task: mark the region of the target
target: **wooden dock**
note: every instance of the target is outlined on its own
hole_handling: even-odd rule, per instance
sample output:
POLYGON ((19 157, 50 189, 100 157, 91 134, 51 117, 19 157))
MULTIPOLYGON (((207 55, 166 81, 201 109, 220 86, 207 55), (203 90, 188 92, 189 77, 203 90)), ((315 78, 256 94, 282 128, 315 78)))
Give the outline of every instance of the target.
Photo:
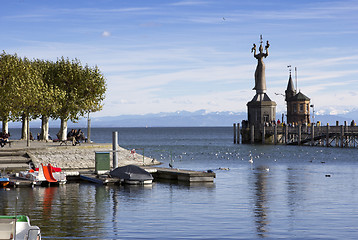
MULTIPOLYGON (((295 126, 282 125, 268 126, 263 125, 259 126, 252 126, 249 128, 241 129, 241 133, 242 143, 251 143, 274 144, 299 145, 316 146, 358 148, 358 126, 337 125, 335 126, 315 126, 317 125, 303 126, 299 125, 295 126)), ((234 126, 234 138, 235 136, 234 143, 240 143, 239 134, 236 134, 237 130, 234 126)))
POLYGON ((168 180, 173 180, 181 182, 186 182, 190 183, 199 182, 214 182, 214 177, 215 179, 216 175, 214 172, 208 173, 209 172, 204 172, 188 170, 183 170, 175 168, 150 167, 143 167, 144 169, 152 174, 155 180, 165 179, 168 180))
MULTIPOLYGON (((196 171, 188 170, 184 170, 173 168, 167 168, 147 166, 141 168, 145 169, 147 172, 151 173, 155 181, 166 180, 188 183, 203 183, 214 182, 214 178, 216 177, 216 174, 212 172, 212 173, 196 171)), ((98 175, 94 173, 82 173, 79 175, 81 180, 103 185, 116 184, 121 184, 120 180, 116 178, 111 178, 105 175, 98 175)))

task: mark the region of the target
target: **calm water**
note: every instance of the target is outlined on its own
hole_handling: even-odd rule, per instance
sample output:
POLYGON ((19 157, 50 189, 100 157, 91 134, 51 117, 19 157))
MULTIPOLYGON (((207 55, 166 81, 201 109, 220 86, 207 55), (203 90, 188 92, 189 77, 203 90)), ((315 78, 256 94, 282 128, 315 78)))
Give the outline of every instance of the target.
MULTIPOLYGON (((190 185, 157 182, 150 186, 103 186, 85 183, 71 183, 64 186, 45 188, 40 187, 5 190, 0 190, 0 198, 1 214, 11 214, 14 210, 14 198, 19 195, 18 212, 29 215, 34 225, 40 226, 45 239, 262 239, 358 239, 358 149, 347 149, 314 147, 242 145, 232 145, 232 128, 147 128, 93 129, 91 138, 97 142, 111 142, 112 131, 118 130, 120 145, 129 149, 144 149, 145 155, 157 158, 166 166, 173 158, 175 167, 198 170, 213 170, 218 174, 214 184, 202 184, 190 185), (248 162, 250 153, 253 157, 254 164, 248 162), (218 170, 218 168, 229 168, 230 170, 218 170)), ((16 136, 15 129, 12 136, 16 136)))

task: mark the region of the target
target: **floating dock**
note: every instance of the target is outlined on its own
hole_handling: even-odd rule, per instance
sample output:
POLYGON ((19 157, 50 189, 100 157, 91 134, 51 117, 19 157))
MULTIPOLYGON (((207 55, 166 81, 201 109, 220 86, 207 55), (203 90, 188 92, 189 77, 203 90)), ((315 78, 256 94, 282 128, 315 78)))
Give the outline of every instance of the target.
MULTIPOLYGON (((166 180, 176 181, 180 182, 189 183, 199 183, 201 182, 206 183, 210 182, 210 183, 214 182, 214 178, 216 177, 216 173, 210 172, 212 173, 189 170, 183 170, 175 168, 167 168, 157 167, 149 166, 151 167, 146 166, 141 168, 145 169, 147 172, 151 173, 155 181, 166 180)), ((94 173, 83 173, 79 175, 81 180, 92 182, 98 184, 106 185, 111 184, 119 184, 121 183, 120 179, 107 177, 106 175, 98 175, 94 173)))
MULTIPOLYGON (((142 168, 151 173, 155 181, 166 180, 174 181, 184 183, 213 183, 217 175, 213 172, 205 172, 189 170, 185 170, 174 168, 165 168, 159 167, 147 166, 142 168)), ((84 181, 102 185, 121 184, 121 180, 120 179, 108 177, 106 174, 99 175, 92 172, 71 172, 68 177, 68 182, 75 181, 84 181)), ((12 187, 31 187, 36 185, 35 182, 28 180, 16 177, 10 177, 10 183, 12 187)))
POLYGON ((150 166, 152 167, 143 167, 144 169, 152 174, 155 180, 165 179, 168 180, 176 180, 176 181, 192 183, 197 182, 213 182, 217 175, 213 172, 205 172, 189 170, 183 170, 175 168, 168 168, 156 167, 150 166))

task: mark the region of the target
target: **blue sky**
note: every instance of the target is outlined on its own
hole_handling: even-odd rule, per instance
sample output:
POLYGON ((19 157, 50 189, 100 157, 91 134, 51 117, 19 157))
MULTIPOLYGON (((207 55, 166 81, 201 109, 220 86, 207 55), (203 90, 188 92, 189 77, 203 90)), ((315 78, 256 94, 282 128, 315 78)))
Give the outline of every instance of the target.
POLYGON ((250 51, 253 43, 259 44, 260 33, 265 41, 270 40, 269 56, 265 60, 266 68, 267 94, 278 104, 277 110, 282 112, 285 108, 283 97, 274 93, 283 93, 287 86, 288 74, 287 64, 298 68, 298 88, 311 99, 318 113, 342 113, 358 107, 358 1, 324 0, 318 1, 294 0, 290 1, 278 0, 274 1, 202 0, 129 0, 102 0, 71 1, 19 0, 8 1, 0 0, 2 12, 0 18, 1 30, 0 34, 2 50, 31 58, 55 60, 61 56, 80 59, 83 64, 98 65, 107 79, 108 90, 103 111, 93 114, 99 116, 166 112, 205 110, 209 112, 222 111, 246 111, 246 104, 256 94, 252 89, 254 85, 254 73, 257 61, 250 51))

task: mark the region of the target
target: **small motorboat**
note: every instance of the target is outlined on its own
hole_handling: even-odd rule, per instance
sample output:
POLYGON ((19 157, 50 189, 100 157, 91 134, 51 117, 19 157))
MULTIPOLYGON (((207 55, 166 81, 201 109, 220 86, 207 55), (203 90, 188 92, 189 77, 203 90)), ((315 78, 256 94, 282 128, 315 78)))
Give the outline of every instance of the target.
POLYGON ((16 239, 37 240, 41 240, 41 232, 39 227, 35 226, 31 226, 29 217, 24 215, 10 216, 8 216, 0 215, 0 239, 9 239, 11 240, 16 239))
POLYGON ((125 184, 138 185, 147 184, 151 184, 153 179, 153 176, 145 170, 135 165, 129 165, 125 166, 116 168, 109 172, 112 177, 122 179, 125 184))

